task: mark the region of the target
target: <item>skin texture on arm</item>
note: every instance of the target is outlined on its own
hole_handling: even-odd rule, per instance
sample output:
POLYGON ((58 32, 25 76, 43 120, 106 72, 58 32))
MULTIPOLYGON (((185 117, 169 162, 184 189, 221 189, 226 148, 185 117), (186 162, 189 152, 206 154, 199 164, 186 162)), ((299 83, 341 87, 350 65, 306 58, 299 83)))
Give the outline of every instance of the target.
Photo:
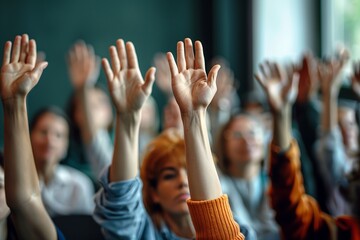
POLYGON ((91 46, 87 46, 84 42, 80 41, 74 45, 72 49, 69 50, 67 61, 70 79, 75 90, 76 97, 75 101, 78 100, 78 106, 77 110, 80 111, 81 119, 81 123, 77 123, 80 129, 82 139, 85 144, 89 144, 95 136, 97 130, 91 112, 91 107, 89 101, 89 90, 93 88, 99 76, 100 65, 100 61, 95 54, 93 49, 91 46))
POLYGON ((205 63, 202 46, 199 41, 195 41, 195 53, 194 53, 192 41, 188 38, 183 42, 178 42, 177 47, 177 65, 171 52, 167 54, 171 71, 172 79, 172 87, 175 98, 179 106, 184 127, 184 133, 186 148, 186 154, 188 175, 190 191, 192 200, 209 200, 218 198, 222 195, 222 191, 213 160, 206 125, 206 109, 210 103, 216 92, 216 78, 220 66, 216 65, 211 69, 208 76, 205 69, 205 63))
POLYGON ((338 125, 337 108, 338 105, 337 102, 342 80, 341 76, 341 72, 345 64, 347 59, 347 55, 340 55, 340 60, 332 60, 329 62, 320 64, 318 68, 320 85, 322 92, 322 101, 323 109, 321 119, 322 132, 329 132, 333 129, 338 125))
POLYGON ((134 46, 131 42, 124 43, 122 39, 116 40, 116 46, 111 46, 109 50, 111 62, 111 67, 108 60, 104 58, 102 64, 106 76, 111 97, 116 110, 116 124, 115 135, 114 152, 109 175, 109 181, 113 182, 131 179, 135 177, 138 173, 138 152, 139 130, 141 114, 141 110, 146 100, 151 93, 155 77, 155 68, 150 68, 147 72, 144 81, 139 68, 137 57, 134 46))
POLYGON ((210 71, 208 75, 205 70, 205 64, 202 45, 199 41, 195 41, 195 53, 194 51, 192 41, 187 37, 184 42, 178 42, 177 47, 177 64, 172 54, 168 52, 167 57, 171 71, 173 92, 180 109, 184 130, 184 134, 186 150, 186 157, 189 187, 191 198, 188 202, 190 212, 196 232, 196 239, 245 239, 232 216, 227 197, 222 194, 221 186, 219 180, 216 170, 210 146, 206 124, 206 110, 216 92, 216 78, 220 65, 215 65, 210 71))
POLYGON ((11 214, 19 239, 57 239, 56 230, 42 203, 38 177, 35 166, 29 133, 26 100, 28 94, 34 86, 38 83, 43 71, 47 66, 47 62, 42 62, 36 63, 36 41, 30 40, 25 33, 23 36, 17 36, 14 41, 13 46, 11 42, 6 42, 4 49, 3 63, 1 69, 0 81, 2 102, 4 111, 4 148, 5 170, 5 186, 7 203, 11 210, 11 214))

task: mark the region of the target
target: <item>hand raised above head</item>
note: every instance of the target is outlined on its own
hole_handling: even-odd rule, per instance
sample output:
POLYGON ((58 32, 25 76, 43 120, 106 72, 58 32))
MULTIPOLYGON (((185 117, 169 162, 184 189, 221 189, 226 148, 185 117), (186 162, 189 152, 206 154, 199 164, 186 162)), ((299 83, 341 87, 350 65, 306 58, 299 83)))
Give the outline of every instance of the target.
POLYGON ((13 45, 11 41, 5 42, 3 60, 0 76, 1 96, 3 101, 18 98, 24 98, 38 82, 42 74, 43 70, 47 67, 48 63, 46 62, 37 62, 37 53, 35 40, 30 40, 27 34, 20 36, 16 36, 13 45))
POLYGON ((266 62, 260 65, 261 73, 255 74, 255 77, 265 91, 271 108, 273 112, 278 112, 282 111, 285 107, 290 106, 294 103, 297 95, 299 76, 292 68, 287 71, 279 65, 274 63, 266 62))
POLYGON ((77 89, 89 85, 91 86, 95 84, 98 79, 100 71, 100 57, 96 56, 93 48, 91 45, 86 45, 84 41, 79 41, 69 50, 67 58, 68 69, 71 81, 73 85, 77 89))
POLYGON ((216 82, 217 75, 220 68, 219 64, 214 66, 207 75, 205 68, 205 63, 202 45, 200 41, 195 41, 195 53, 194 53, 192 41, 187 37, 183 42, 178 42, 177 47, 177 62, 176 64, 172 53, 167 53, 167 56, 170 68, 172 80, 172 86, 173 92, 182 114, 186 114, 200 109, 204 109, 209 105, 215 94, 217 89, 216 82))
POLYGON ((138 64, 137 55, 133 43, 129 42, 125 43, 121 38, 116 41, 116 46, 111 46, 109 50, 111 62, 111 66, 106 58, 102 58, 102 65, 106 76, 111 97, 116 109, 117 113, 127 113, 139 111, 142 107, 147 98, 151 93, 153 84, 155 79, 155 68, 151 67, 147 72, 145 76, 145 82, 142 76, 138 64))

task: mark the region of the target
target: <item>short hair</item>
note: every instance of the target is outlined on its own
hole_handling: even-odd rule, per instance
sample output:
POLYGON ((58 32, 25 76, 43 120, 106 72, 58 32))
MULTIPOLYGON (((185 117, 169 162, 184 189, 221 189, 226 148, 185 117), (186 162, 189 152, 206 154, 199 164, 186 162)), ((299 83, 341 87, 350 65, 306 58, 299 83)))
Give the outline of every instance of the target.
POLYGON ((171 128, 166 130, 165 130, 157 137, 150 142, 145 151, 144 156, 141 167, 140 175, 143 183, 143 188, 142 192, 144 205, 156 226, 159 228, 161 223, 162 217, 162 207, 158 204, 153 201, 152 195, 152 191, 156 190, 158 181, 158 177, 161 169, 167 162, 173 162, 177 164, 181 167, 186 167, 186 163, 185 144, 183 136, 178 129, 171 128))

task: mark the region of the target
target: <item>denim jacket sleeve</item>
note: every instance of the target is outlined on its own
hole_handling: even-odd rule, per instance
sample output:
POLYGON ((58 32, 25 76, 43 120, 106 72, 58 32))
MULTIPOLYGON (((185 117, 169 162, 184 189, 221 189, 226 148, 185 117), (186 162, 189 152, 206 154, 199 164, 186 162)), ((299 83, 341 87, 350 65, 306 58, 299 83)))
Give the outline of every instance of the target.
POLYGON ((137 177, 133 179, 124 181, 109 183, 108 180, 108 169, 107 167, 99 179, 102 187, 95 196, 95 203, 96 205, 94 213, 94 219, 102 228, 103 233, 106 239, 144 239, 145 236, 148 239, 153 239, 156 233, 150 218, 147 213, 142 201, 142 196, 141 192, 142 184, 141 180, 137 177))

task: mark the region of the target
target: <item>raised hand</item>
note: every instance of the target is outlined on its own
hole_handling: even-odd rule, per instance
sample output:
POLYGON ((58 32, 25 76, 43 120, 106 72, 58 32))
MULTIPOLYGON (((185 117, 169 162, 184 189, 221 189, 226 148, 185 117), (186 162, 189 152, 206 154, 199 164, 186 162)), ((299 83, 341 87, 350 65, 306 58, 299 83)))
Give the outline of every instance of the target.
POLYGON ((43 70, 47 67, 48 63, 46 62, 36 62, 37 58, 36 42, 33 39, 29 41, 29 35, 25 34, 21 36, 16 36, 13 44, 9 41, 5 43, 3 59, 3 63, 1 69, 0 78, 1 96, 3 101, 6 101, 10 99, 20 98, 24 98, 38 82, 42 74, 43 70))
POLYGON ((273 112, 277 113, 285 109, 285 107, 291 107, 296 98, 299 78, 299 75, 290 68, 287 72, 277 64, 266 62, 260 66, 261 73, 255 74, 255 77, 265 91, 271 108, 273 112))
POLYGON ((226 109, 230 109, 231 105, 231 94, 236 90, 234 85, 235 81, 234 74, 226 60, 221 58, 218 58, 213 61, 220 65, 221 65, 221 69, 219 71, 217 78, 217 91, 212 101, 210 106, 214 109, 224 108, 225 107, 226 109))
POLYGON ((353 70, 353 74, 351 78, 351 85, 354 92, 360 100, 360 62, 356 62, 358 63, 354 63, 353 70))
POLYGON ((342 71, 349 57, 348 52, 346 51, 342 51, 337 59, 332 59, 329 61, 319 64, 318 68, 320 84, 321 89, 323 94, 331 95, 335 94, 337 96, 338 93, 340 89, 342 81, 341 74, 342 71))
POLYGON ((137 57, 134 46, 130 41, 125 44, 121 38, 116 41, 116 47, 111 45, 110 49, 111 67, 107 59, 102 59, 102 65, 106 75, 110 93, 114 104, 118 113, 130 113, 139 111, 147 98, 151 93, 155 77, 155 68, 150 68, 145 75, 145 81, 144 81, 139 68, 137 57))
POLYGON ((311 53, 306 53, 303 58, 301 66, 297 68, 297 70, 299 74, 299 82, 298 91, 297 102, 302 103, 309 101, 311 98, 315 96, 319 87, 319 83, 317 67, 317 61, 313 56, 311 53))
POLYGON ((93 47, 89 45, 86 45, 84 41, 79 41, 70 49, 67 57, 68 69, 71 81, 76 90, 87 85, 92 86, 95 84, 99 76, 100 70, 100 59, 95 55, 93 47))
POLYGON ((157 71, 156 72, 156 83, 159 88, 169 97, 172 97, 171 79, 171 75, 167 59, 166 54, 162 53, 157 53, 154 58, 154 63, 157 71))
POLYGON ((216 83, 216 79, 220 66, 218 65, 213 66, 208 75, 205 69, 205 63, 201 41, 195 41, 195 53, 194 53, 192 41, 187 37, 184 42, 178 42, 177 47, 177 62, 176 64, 172 53, 167 53, 167 56, 170 68, 172 80, 172 87, 174 95, 180 108, 181 114, 187 114, 197 110, 204 109, 209 105, 215 94, 217 88, 216 83))

